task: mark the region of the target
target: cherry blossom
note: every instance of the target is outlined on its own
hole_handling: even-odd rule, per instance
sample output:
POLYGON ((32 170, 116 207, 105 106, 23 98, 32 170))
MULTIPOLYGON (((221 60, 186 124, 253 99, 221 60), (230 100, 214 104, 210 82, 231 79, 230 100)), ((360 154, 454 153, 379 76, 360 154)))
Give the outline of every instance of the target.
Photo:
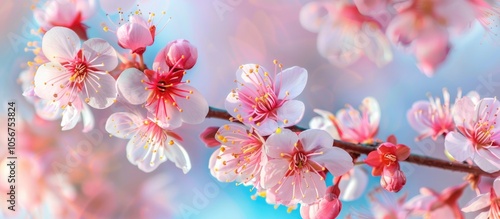
POLYGON ((314 32, 318 32, 317 47, 319 53, 333 64, 341 67, 353 64, 363 55, 367 57, 372 61, 379 66, 383 66, 392 60, 392 54, 390 44, 383 31, 381 24, 373 18, 362 15, 354 4, 343 1, 324 1, 322 2, 312 2, 307 4, 301 9, 300 16, 300 21, 303 27, 308 30, 314 32))
POLYGON ((189 80, 183 83, 182 78, 185 71, 172 71, 176 68, 169 69, 167 65, 152 66, 155 70, 145 70, 145 74, 136 68, 131 68, 124 70, 117 80, 117 87, 122 96, 130 103, 135 105, 144 103, 149 112, 153 115, 155 120, 158 120, 160 126, 172 129, 181 126, 183 122, 191 124, 198 124, 203 122, 208 112, 208 103, 198 90, 188 84, 189 80))
MULTIPOLYGON (((268 71, 259 65, 253 64, 241 65, 236 74, 237 78, 238 88, 230 92, 227 97, 225 102, 225 106, 228 111, 236 120, 255 127, 262 136, 268 135, 274 132, 279 128, 292 126, 298 123, 301 119, 304 113, 305 105, 300 101, 292 99, 296 97, 302 92, 306 84, 307 78, 307 71, 300 67, 295 66, 284 70, 272 77, 268 71)), ((281 65, 275 61, 276 67, 281 69, 281 65)))
POLYGON ((494 172, 500 169, 500 149, 498 144, 500 135, 498 124, 500 124, 500 119, 497 115, 500 108, 500 103, 494 98, 487 98, 481 99, 478 103, 474 103, 472 99, 466 96, 457 101, 453 109, 453 115, 457 131, 453 131, 448 134, 445 139, 445 147, 447 152, 456 160, 460 162, 470 159, 483 170, 487 172, 494 172))
POLYGON ((498 219, 500 214, 500 178, 496 178, 490 191, 486 193, 481 194, 474 198, 466 204, 466 206, 461 209, 464 212, 478 212, 476 211, 482 212, 475 217, 478 219, 488 219, 486 218, 494 219, 498 219))
POLYGON ((404 207, 410 211, 412 215, 417 215, 424 216, 427 218, 450 218, 463 219, 464 217, 457 203, 467 185, 468 184, 464 183, 463 184, 456 186, 449 187, 445 189, 440 193, 428 188, 423 187, 419 190, 421 194, 414 197, 405 203, 404 207))
POLYGON ((43 7, 35 9, 34 14, 35 19, 40 25, 42 30, 46 32, 52 28, 57 26, 66 27, 72 30, 82 39, 87 39, 87 35, 86 31, 87 27, 84 23, 81 23, 92 16, 95 10, 95 0, 50 0, 45 3, 43 7))
POLYGON ((220 142, 221 147, 212 154, 209 165, 212 175, 220 181, 225 182, 237 181, 237 182, 245 184, 251 184, 255 187, 259 188, 262 165, 266 162, 267 158, 264 153, 264 139, 254 130, 247 130, 243 125, 227 124, 221 127, 220 127, 216 135, 216 139, 220 142))
POLYGON ((354 212, 353 216, 358 216, 357 218, 389 219, 405 219, 409 218, 409 214, 408 210, 404 208, 406 198, 406 194, 398 198, 392 193, 387 192, 379 187, 374 190, 368 195, 370 203, 370 212, 366 212, 358 211, 354 212))
POLYGON ((304 219, 332 219, 336 218, 339 214, 342 208, 342 204, 338 198, 340 191, 337 184, 332 186, 328 187, 327 191, 324 197, 323 197, 318 201, 312 204, 308 205, 305 204, 301 205, 300 210, 301 217, 304 219))
POLYGON ((73 128, 82 116, 85 124, 85 130, 89 130, 93 121, 90 111, 86 104, 98 109, 103 109, 108 107, 114 103, 117 93, 115 86, 115 79, 107 72, 114 69, 118 63, 114 49, 105 41, 101 39, 90 39, 86 41, 81 45, 78 37, 75 32, 67 28, 61 27, 54 27, 45 34, 42 41, 42 51, 50 62, 40 65, 37 70, 34 80, 35 87, 34 90, 35 94, 42 99, 53 102, 58 107, 63 109, 62 115, 63 119, 61 124, 65 130, 73 128))
POLYGON ((362 104, 360 107, 360 111, 355 110, 352 106, 349 105, 344 109, 339 110, 335 116, 331 113, 327 111, 317 109, 313 110, 322 117, 314 117, 310 124, 311 127, 325 129, 334 136, 337 132, 339 140, 356 143, 373 143, 376 133, 377 135, 380 118, 380 108, 377 100, 371 97, 363 98, 362 104))
POLYGON ((268 193, 275 194, 278 204, 288 205, 299 202, 305 204, 310 204, 317 201, 326 194, 326 188, 324 171, 327 170, 335 176, 339 176, 350 170, 353 166, 352 159, 348 153, 339 148, 332 147, 333 139, 329 136, 327 132, 320 130, 307 130, 297 134, 285 128, 279 133, 272 134, 266 141, 267 148, 266 153, 269 159, 264 165, 261 175, 261 184, 263 188, 268 189, 268 193))
POLYGON ((111 115, 106 122, 106 131, 114 136, 125 139, 130 139, 126 147, 127 157, 132 164, 137 165, 139 169, 145 172, 150 172, 156 169, 162 163, 169 160, 175 163, 177 167, 182 169, 185 174, 191 169, 191 163, 188 154, 180 143, 181 137, 171 130, 165 129, 161 127, 153 120, 149 118, 144 118, 135 114, 124 112, 119 112, 111 115))
POLYGON ((370 152, 365 160, 365 163, 373 167, 372 174, 374 176, 381 176, 381 185, 387 190, 393 192, 397 192, 405 185, 406 181, 404 174, 400 169, 399 162, 405 160, 410 154, 410 150, 407 146, 400 144, 396 145, 390 142, 385 142, 378 147, 376 151, 370 152))
POLYGON ((155 62, 165 62, 171 68, 176 68, 186 70, 193 68, 196 63, 198 56, 198 52, 196 47, 191 44, 188 40, 183 39, 179 39, 173 41, 169 43, 159 52, 155 62))
MULTIPOLYGON (((116 34, 118 39, 118 43, 121 47, 126 49, 130 49, 132 53, 137 53, 135 54, 142 55, 145 51, 147 46, 149 46, 153 44, 156 32, 156 27, 150 21, 145 19, 140 15, 135 14, 129 17, 129 22, 122 25, 116 30, 116 34)), ((106 26, 104 30, 107 30, 106 26)))

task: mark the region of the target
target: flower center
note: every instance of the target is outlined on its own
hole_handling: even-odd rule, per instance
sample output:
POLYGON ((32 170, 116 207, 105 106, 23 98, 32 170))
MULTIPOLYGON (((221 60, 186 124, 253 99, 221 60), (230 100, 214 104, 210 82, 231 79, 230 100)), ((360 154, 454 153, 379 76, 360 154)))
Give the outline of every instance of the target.
POLYGON ((166 91, 168 88, 169 86, 170 88, 171 84, 168 84, 164 81, 162 80, 157 83, 157 87, 158 91, 162 92, 162 93, 166 91))
POLYGON ((302 152, 298 152, 294 154, 292 158, 293 160, 294 167, 297 169, 302 169, 307 163, 308 159, 306 155, 302 152))
POLYGON ((477 149, 480 149, 484 147, 489 146, 492 144, 491 135, 492 137, 493 133, 491 130, 495 127, 493 125, 489 125, 489 123, 488 122, 484 122, 482 123, 477 123, 476 126, 474 136, 475 141, 477 149))
POLYGON ((392 165, 393 163, 397 161, 397 159, 396 155, 390 153, 386 153, 385 155, 384 153, 383 159, 383 163, 388 166, 392 165))
POLYGON ((254 113, 252 116, 254 121, 256 122, 260 122, 269 117, 276 119, 276 109, 280 107, 282 105, 281 101, 279 101, 274 93, 272 93, 268 92, 261 96, 255 98, 254 113))
POLYGON ((74 72, 73 73, 69 80, 72 82, 77 83, 81 83, 85 80, 88 73, 88 67, 86 63, 82 61, 77 61, 77 62, 70 66, 70 72, 74 72))

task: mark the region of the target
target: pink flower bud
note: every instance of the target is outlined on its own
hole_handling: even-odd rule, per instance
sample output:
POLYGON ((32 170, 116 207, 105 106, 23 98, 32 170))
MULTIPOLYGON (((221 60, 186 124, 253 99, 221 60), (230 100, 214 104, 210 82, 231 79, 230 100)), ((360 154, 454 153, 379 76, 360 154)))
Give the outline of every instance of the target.
POLYGON ((147 46, 153 45, 155 34, 155 26, 150 24, 144 20, 145 19, 138 15, 133 15, 128 22, 124 24, 117 29, 116 33, 118 40, 118 44, 123 48, 132 50, 132 53, 135 53, 141 55, 145 52, 147 46))
POLYGON ((206 146, 211 148, 214 147, 221 145, 222 144, 218 141, 217 141, 215 137, 219 127, 208 127, 200 134, 200 138, 206 145, 206 146))
POLYGON ((166 60, 167 65, 171 68, 177 68, 186 70, 192 68, 196 63, 198 55, 197 48, 192 45, 189 41, 183 39, 179 39, 169 43, 165 48, 164 53, 166 60))
POLYGON ((391 192, 399 192, 406 183, 406 178, 403 172, 400 170, 399 165, 395 165, 392 167, 388 168, 384 168, 381 178, 380 182, 382 187, 391 192))
POLYGON ((310 205, 301 205, 300 213, 303 219, 333 219, 337 217, 341 211, 342 205, 341 201, 338 199, 340 191, 337 186, 330 186, 327 190, 325 196, 315 203, 310 205))

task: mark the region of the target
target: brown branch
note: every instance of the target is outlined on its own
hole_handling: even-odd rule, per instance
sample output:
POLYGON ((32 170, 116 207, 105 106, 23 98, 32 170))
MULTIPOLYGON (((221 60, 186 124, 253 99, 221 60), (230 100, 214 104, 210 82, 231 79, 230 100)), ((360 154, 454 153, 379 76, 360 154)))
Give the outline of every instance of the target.
MULTIPOLYGON (((469 165, 461 163, 443 160, 439 159, 415 154, 411 154, 405 161, 410 163, 453 171, 468 173, 476 175, 480 175, 493 177, 500 176, 500 171, 493 173, 488 173, 482 170, 478 167, 473 165, 469 165)), ((358 154, 368 154, 376 149, 376 145, 367 145, 351 143, 338 140, 334 140, 333 146, 341 148, 351 153, 358 154)), ((220 109, 210 107, 206 118, 215 118, 228 120, 237 122, 227 111, 220 109)), ((307 129, 297 126, 293 126, 288 128, 294 131, 303 131, 307 129)))

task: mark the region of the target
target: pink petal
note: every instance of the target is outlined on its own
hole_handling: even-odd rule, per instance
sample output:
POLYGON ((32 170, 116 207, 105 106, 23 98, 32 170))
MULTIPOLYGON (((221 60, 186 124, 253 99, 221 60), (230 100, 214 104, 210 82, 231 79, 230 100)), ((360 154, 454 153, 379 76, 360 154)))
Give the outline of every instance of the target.
POLYGON ((172 129, 180 127, 182 124, 182 118, 181 113, 178 108, 174 106, 170 103, 165 103, 164 101, 158 100, 156 101, 155 101, 150 105, 146 107, 146 108, 151 115, 153 115, 154 120, 158 120, 158 125, 163 128, 166 129, 172 129))
POLYGON ((273 160, 269 160, 263 168, 261 172, 261 186, 265 189, 270 188, 278 184, 285 176, 285 174, 288 169, 288 163, 286 160, 282 159, 271 159, 273 160))
MULTIPOLYGON (((243 103, 238 99, 238 93, 234 93, 230 92, 227 96, 225 102, 225 108, 228 112, 233 118, 237 118, 237 115, 243 113, 245 112, 240 110, 241 107, 239 106, 243 103)), ((246 113, 245 115, 247 115, 246 113)))
POLYGON ((489 206, 491 202, 490 201, 490 193, 484 193, 486 194, 481 194, 469 201, 462 209, 463 212, 472 212, 480 210, 489 206))
POLYGON ((496 178, 493 183, 493 188, 497 197, 500 196, 500 178, 496 178))
POLYGON ((469 127, 470 127, 472 123, 476 121, 476 115, 474 112, 475 105, 469 97, 465 96, 458 100, 456 102, 453 107, 452 112, 454 120, 456 126, 469 127))
MULTIPOLYGON (((236 72, 236 77, 238 82, 241 83, 248 83, 254 85, 248 89, 258 89, 259 83, 262 79, 259 78, 265 78, 264 74, 265 72, 269 72, 263 67, 261 66, 260 65, 257 73, 256 68, 257 64, 243 64, 236 72)), ((267 78, 270 78, 271 74, 271 72, 267 78)), ((271 82, 273 81, 268 81, 271 82)))
POLYGON ((396 45, 400 45, 407 46, 414 41, 417 37, 419 33, 413 26, 408 24, 416 23, 417 18, 417 14, 413 12, 405 12, 407 13, 402 13, 392 19, 387 28, 386 33, 390 41, 396 45))
POLYGON ((187 94, 189 97, 189 99, 180 97, 176 99, 178 106, 183 110, 181 113, 182 121, 189 124, 198 124, 204 121, 209 109, 207 102, 200 92, 195 88, 185 84, 180 84, 182 85, 177 86, 178 89, 192 92, 192 94, 187 94))
POLYGON ((72 60, 76 57, 77 53, 80 49, 80 39, 77 34, 73 31, 67 28, 63 27, 54 27, 47 31, 44 35, 42 42, 42 48, 43 52, 47 59, 53 62, 61 63, 66 62, 72 60))
POLYGON ((310 129, 304 131, 299 134, 299 140, 302 144, 305 152, 314 152, 322 148, 331 148, 333 144, 333 140, 329 134, 325 131, 321 130, 310 129))
POLYGON ((489 219, 489 212, 487 211, 483 211, 485 212, 482 212, 475 217, 475 219, 489 219))
POLYGON ((166 56, 166 47, 164 47, 158 52, 154 60, 152 67, 153 70, 163 72, 168 72, 169 70, 169 66, 167 65, 166 56))
POLYGON ((204 142, 206 146, 210 148, 218 146, 222 144, 218 141, 217 141, 215 137, 217 132, 219 129, 219 127, 214 127, 210 126, 212 127, 207 127, 200 135, 200 139, 204 142))
POLYGON ((311 159, 316 162, 326 167, 331 174, 335 176, 339 176, 345 174, 354 167, 352 158, 345 150, 335 147, 325 148, 319 149, 323 154, 316 156, 312 156, 311 159))
POLYGON ((419 68, 429 77, 433 75, 438 66, 445 61, 447 57, 451 47, 449 43, 449 39, 448 32, 440 27, 441 26, 436 26, 435 28, 427 30, 427 32, 421 33, 418 38, 414 40, 415 50, 415 55, 419 63, 418 64, 419 68))
POLYGON ((89 67, 94 67, 99 70, 104 71, 111 71, 115 69, 118 64, 118 61, 116 52, 110 44, 102 39, 94 38, 88 40, 83 43, 82 48, 84 54, 87 60, 92 65, 89 67))
POLYGON ((262 136, 266 136, 270 135, 276 131, 279 127, 279 123, 274 120, 270 119, 266 119, 259 124, 261 125, 256 125, 255 128, 256 128, 258 133, 262 136))
POLYGON ((423 120, 427 117, 428 117, 428 113, 427 113, 430 107, 430 103, 427 101, 418 101, 413 104, 411 109, 408 111, 407 116, 408 121, 410 125, 413 129, 419 133, 424 133, 432 131, 431 127, 424 123, 423 124, 423 120))
POLYGON ((303 91, 305 87, 307 82, 308 74, 307 70, 300 67, 294 66, 289 68, 288 68, 277 74, 276 79, 276 90, 279 91, 278 96, 279 99, 283 99, 287 98, 289 99, 293 99, 299 95, 303 91))
POLYGON ((309 2, 308 4, 304 5, 301 9, 299 17, 300 18, 300 22, 302 26, 303 27, 309 31, 314 32, 319 32, 325 22, 325 21, 328 17, 328 12, 323 3, 324 2, 309 2))
POLYGON ((324 178, 313 172, 305 172, 304 174, 303 172, 303 177, 301 179, 301 189, 299 190, 298 186, 295 186, 295 193, 297 197, 294 197, 300 199, 302 203, 307 204, 311 204, 316 201, 323 197, 326 193, 327 187, 326 189, 326 184, 324 178), (303 191, 304 195, 304 196, 300 197, 300 191, 303 191))
MULTIPOLYGON (((500 108, 500 102, 495 98, 485 98, 481 100, 480 100, 477 105, 476 103, 475 112, 478 112, 478 115, 482 115, 480 117, 489 122, 490 125, 496 124, 500 124, 500 117, 496 115, 500 108), (488 114, 487 115, 489 116, 482 116, 484 115, 488 114)), ((492 131, 495 133, 500 130, 500 125, 495 125, 494 129, 492 131)))
POLYGON ((495 157, 483 149, 481 149, 476 151, 476 152, 473 156, 473 160, 476 165, 481 169, 486 172, 491 173, 498 171, 500 169, 497 163, 491 161, 495 161, 498 162, 498 158, 495 157))
POLYGON ((401 161, 405 160, 409 157, 410 153, 410 148, 408 146, 399 144, 399 145, 396 146, 396 155, 398 160, 401 161))
POLYGON ((334 24, 330 21, 325 22, 325 28, 322 28, 318 35, 317 42, 317 47, 318 51, 321 55, 329 60, 329 62, 336 66, 343 67, 350 65, 357 61, 362 55, 362 50, 356 46, 357 44, 356 40, 359 29, 354 29, 350 27, 342 28, 346 26, 334 27, 334 24))
POLYGON ((354 166, 354 167, 351 171, 351 173, 350 178, 344 180, 344 177, 340 182, 339 187, 341 191, 340 198, 339 196, 340 200, 345 201, 352 201, 358 199, 364 192, 368 183, 368 176, 365 170, 360 166, 354 166))
POLYGON ((267 148, 266 153, 270 158, 276 158, 281 159, 281 153, 290 154, 293 152, 295 143, 297 143, 299 139, 299 137, 293 132, 287 129, 282 129, 281 133, 277 133, 273 134, 266 140, 266 144, 267 148))
POLYGON ((474 152, 473 146, 467 138, 461 134, 455 131, 451 131, 453 132, 448 133, 445 138, 445 148, 456 161, 462 162, 467 159, 473 156, 474 152))
POLYGON ((300 122, 304 114, 305 109, 305 105, 302 101, 294 100, 289 100, 284 103, 281 107, 277 109, 277 115, 278 123, 286 127, 294 125, 300 122))
POLYGON ((418 212, 425 212, 429 210, 433 202, 437 200, 437 197, 432 196, 428 195, 417 195, 409 200, 404 204, 404 208, 410 210, 412 210, 418 212))
POLYGON ((140 125, 142 125, 142 118, 135 114, 130 113, 126 112, 119 112, 111 115, 106 121, 105 130, 112 135, 120 138, 129 139, 133 137, 137 130, 140 125))
MULTIPOLYGON (((66 89, 64 89, 69 82, 69 79, 72 75, 63 68, 63 67, 56 63, 47 63, 38 67, 37 71, 34 78, 35 87, 34 90, 37 96, 41 97, 40 98, 52 101, 53 100, 57 101, 59 97, 63 97, 65 96, 63 92, 66 89)), ((62 104, 66 104, 66 102, 62 102, 62 104)))
POLYGON ((148 86, 143 82, 147 82, 148 80, 145 74, 137 69, 133 68, 128 68, 121 73, 116 82, 117 88, 126 100, 130 103, 136 105, 144 103, 147 99, 150 93, 151 92, 145 89, 148 86))
POLYGON ((379 155, 378 151, 373 151, 369 153, 367 157, 364 161, 367 164, 373 167, 377 167, 381 165, 380 154, 379 155))
POLYGON ((362 104, 360 107, 361 112, 366 113, 368 116, 368 121, 371 129, 374 130, 378 129, 379 124, 381 115, 381 112, 380 107, 378 102, 375 98, 371 97, 367 97, 362 100, 362 104))
MULTIPOLYGON (((116 86, 116 82, 114 78, 109 74, 93 74, 86 77, 95 77, 97 81, 97 85, 92 82, 88 78, 85 82, 86 85, 93 84, 93 89, 89 88, 88 92, 88 96, 89 100, 88 104, 94 108, 99 109, 103 109, 108 107, 112 105, 116 101, 117 93, 116 86), (94 87, 97 90, 93 90, 94 87)), ((82 95, 86 95, 83 92, 82 95)), ((88 73, 91 74, 93 73, 88 73)))
POLYGON ((51 120, 49 121, 55 120, 61 118, 63 110, 60 105, 60 102, 56 101, 57 102, 54 102, 50 100, 41 99, 33 103, 36 111, 36 114, 45 120, 51 120))
POLYGON ((181 168, 184 174, 185 174, 189 172, 192 166, 191 165, 190 159, 188 154, 184 148, 177 142, 175 142, 175 144, 171 146, 166 146, 165 149, 165 154, 168 158, 170 160, 175 163, 176 167, 181 168))
POLYGON ((118 28, 116 32, 119 44, 125 49, 129 49, 133 52, 139 49, 147 47, 153 43, 153 39, 150 30, 146 27, 138 23, 129 22, 124 24, 118 28))
POLYGON ((92 112, 88 106, 84 104, 83 107, 82 114, 82 118, 84 127, 82 131, 83 132, 85 133, 93 129, 95 124, 95 120, 92 112))

